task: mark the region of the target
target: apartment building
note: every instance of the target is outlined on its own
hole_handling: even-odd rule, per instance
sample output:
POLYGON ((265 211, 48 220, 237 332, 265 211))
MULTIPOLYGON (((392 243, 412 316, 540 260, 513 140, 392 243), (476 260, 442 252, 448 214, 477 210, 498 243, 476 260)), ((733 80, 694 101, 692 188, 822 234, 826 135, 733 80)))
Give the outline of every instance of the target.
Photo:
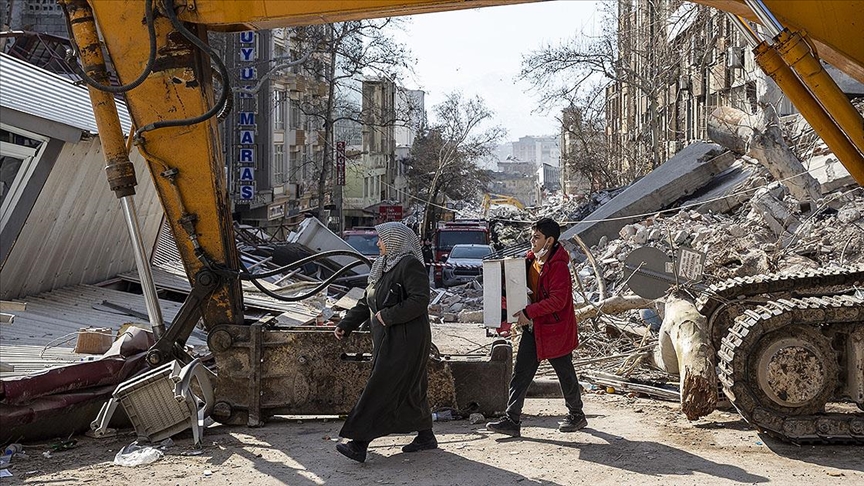
MULTIPOLYGON (((320 119, 304 114, 300 105, 311 106, 317 100, 326 100, 328 84, 303 71, 298 66, 271 72, 278 63, 301 57, 291 28, 226 34, 210 33, 208 40, 221 56, 229 71, 233 93, 233 108, 230 114, 220 125, 228 191, 235 219, 240 222, 266 228, 278 227, 289 217, 317 207, 318 194, 317 175, 323 161, 324 139, 320 119)), ((18 58, 70 78, 76 76, 63 59, 68 42, 68 34, 62 9, 55 0, 18 0, 3 3, 0 9, 0 22, 21 34, 3 40, 3 50, 18 58)))
POLYGON ((512 142, 512 153, 513 159, 523 162, 533 162, 538 167, 544 164, 555 166, 559 166, 560 156, 559 137, 551 136, 523 136, 516 141, 512 142))
POLYGON ((609 86, 606 93, 607 133, 615 166, 612 170, 631 180, 648 172, 694 140, 707 140, 707 118, 717 106, 729 106, 755 114, 760 98, 769 101, 777 108, 780 116, 795 112, 794 108, 770 80, 756 66, 745 40, 734 28, 725 14, 707 7, 679 0, 619 0, 618 34, 619 58, 618 80, 609 86))
POLYGON ((303 70, 297 65, 274 70, 278 66, 301 56, 291 29, 275 29, 255 32, 251 31, 229 34, 211 34, 211 41, 219 47, 235 85, 233 112, 220 126, 226 160, 228 187, 236 220, 272 230, 280 226, 285 219, 308 210, 318 210, 318 177, 326 144, 320 118, 304 112, 303 108, 319 104, 328 95, 328 83, 303 70))
POLYGON ((343 190, 343 227, 348 228, 393 220, 401 220, 406 214, 411 201, 408 191, 408 183, 405 161, 415 138, 425 119, 424 103, 425 92, 417 90, 405 90, 389 80, 367 79, 362 82, 362 144, 356 156, 346 161, 345 186, 343 190))

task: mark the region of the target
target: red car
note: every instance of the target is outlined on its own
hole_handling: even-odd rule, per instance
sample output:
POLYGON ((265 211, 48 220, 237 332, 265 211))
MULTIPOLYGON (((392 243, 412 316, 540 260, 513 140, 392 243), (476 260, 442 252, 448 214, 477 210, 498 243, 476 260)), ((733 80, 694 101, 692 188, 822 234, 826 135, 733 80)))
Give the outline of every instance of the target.
POLYGON ((343 231, 342 238, 352 247, 358 252, 372 259, 379 257, 379 250, 377 246, 378 236, 377 232, 374 227, 359 226, 343 231))

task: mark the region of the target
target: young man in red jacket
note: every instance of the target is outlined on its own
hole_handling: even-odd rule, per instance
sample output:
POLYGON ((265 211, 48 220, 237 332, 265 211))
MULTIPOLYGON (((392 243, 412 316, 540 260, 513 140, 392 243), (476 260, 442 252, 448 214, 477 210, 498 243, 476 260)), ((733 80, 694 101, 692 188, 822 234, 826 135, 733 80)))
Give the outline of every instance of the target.
POLYGON ((578 345, 578 333, 574 310, 568 251, 557 242, 561 231, 558 223, 548 218, 543 218, 532 225, 531 248, 526 257, 527 276, 531 303, 524 309, 514 315, 523 331, 517 354, 510 384, 508 404, 505 416, 500 420, 487 423, 488 430, 516 437, 521 435, 521 413, 527 391, 538 369, 540 362, 545 359, 549 361, 558 377, 569 414, 560 423, 558 431, 573 432, 583 428, 587 425, 581 398, 581 389, 573 365, 571 353, 578 345))

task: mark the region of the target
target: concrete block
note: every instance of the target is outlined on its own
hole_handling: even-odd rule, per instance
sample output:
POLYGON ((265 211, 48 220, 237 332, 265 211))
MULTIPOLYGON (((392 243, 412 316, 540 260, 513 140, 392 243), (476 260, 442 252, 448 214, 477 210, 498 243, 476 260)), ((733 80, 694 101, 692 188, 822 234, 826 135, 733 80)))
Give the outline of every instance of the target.
POLYGON ((562 234, 561 240, 567 242, 575 235, 579 235, 588 246, 597 245, 601 237, 616 238, 621 228, 645 218, 645 214, 653 213, 663 209, 678 199, 691 194, 705 185, 716 175, 730 167, 736 156, 714 143, 698 142, 687 147, 585 218, 586 222, 580 222, 562 234))

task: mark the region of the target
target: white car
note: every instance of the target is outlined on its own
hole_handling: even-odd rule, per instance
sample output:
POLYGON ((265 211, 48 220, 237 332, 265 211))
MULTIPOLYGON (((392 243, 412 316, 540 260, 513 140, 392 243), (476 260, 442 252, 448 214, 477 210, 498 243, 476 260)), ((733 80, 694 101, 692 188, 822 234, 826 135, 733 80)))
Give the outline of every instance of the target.
POLYGON ((483 258, 493 253, 494 251, 491 245, 477 244, 458 244, 453 246, 442 269, 442 281, 444 286, 448 287, 463 284, 474 280, 482 274, 482 262, 483 258))

